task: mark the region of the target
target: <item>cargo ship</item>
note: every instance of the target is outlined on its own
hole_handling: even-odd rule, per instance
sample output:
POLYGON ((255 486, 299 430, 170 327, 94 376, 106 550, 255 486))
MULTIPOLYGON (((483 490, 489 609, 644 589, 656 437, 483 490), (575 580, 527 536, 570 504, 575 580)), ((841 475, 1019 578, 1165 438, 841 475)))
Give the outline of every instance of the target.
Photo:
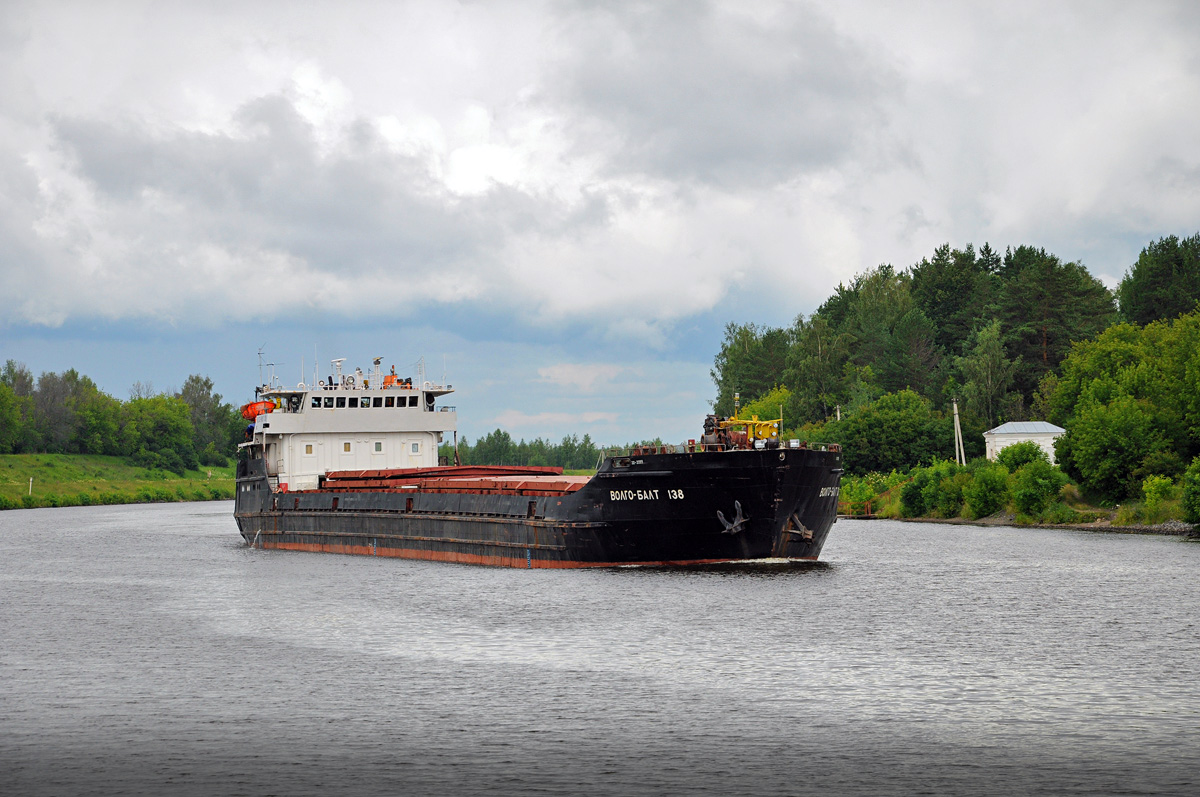
POLYGON ((561 468, 462 465, 456 455, 439 459, 439 444, 457 439, 455 407, 444 403, 453 386, 429 381, 419 363, 417 381, 381 371, 381 358, 375 358, 372 372, 343 373, 343 359, 334 360, 328 378, 285 388, 275 377, 255 388, 256 399, 242 409, 249 423, 237 464, 235 516, 242 538, 255 548, 382 556, 528 568, 560 568, 702 564, 763 559, 816 560, 836 517, 842 462, 839 447, 780 440, 781 421, 708 415, 702 436, 679 445, 645 445, 601 454, 594 476, 566 475, 561 468))

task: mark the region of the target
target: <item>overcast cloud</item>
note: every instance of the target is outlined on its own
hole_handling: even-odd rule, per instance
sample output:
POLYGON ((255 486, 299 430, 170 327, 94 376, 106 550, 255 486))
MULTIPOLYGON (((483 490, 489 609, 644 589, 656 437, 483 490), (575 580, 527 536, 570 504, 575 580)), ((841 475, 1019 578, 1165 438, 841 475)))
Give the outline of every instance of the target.
POLYGON ((815 308, 839 282, 883 261, 906 268, 942 244, 1042 245, 1114 285, 1147 241, 1200 230, 1200 14, 1195 3, 352 3, 8 3, 0 9, 0 355, 25 361, 36 371, 76 367, 119 396, 135 378, 165 387, 206 369, 229 398, 245 397, 257 375, 254 351, 263 344, 296 367, 305 353, 366 359, 386 351, 400 363, 424 354, 453 361, 465 429, 475 434, 502 423, 519 436, 589 431, 608 440, 692 436, 712 392, 707 371, 726 320, 782 324, 815 308), (468 386, 526 384, 528 394, 468 386))

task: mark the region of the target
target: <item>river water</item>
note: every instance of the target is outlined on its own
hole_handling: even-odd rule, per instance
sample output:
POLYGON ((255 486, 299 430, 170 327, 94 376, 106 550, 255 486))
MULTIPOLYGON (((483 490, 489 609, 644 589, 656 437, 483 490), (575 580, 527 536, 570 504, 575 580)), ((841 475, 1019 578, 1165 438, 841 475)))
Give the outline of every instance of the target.
POLYGON ((227 503, 0 511, 0 792, 11 794, 539 794, 1196 794, 1200 788, 1200 545, 1180 538, 868 521, 837 523, 819 564, 695 569, 518 570, 248 549, 238 535, 227 503))

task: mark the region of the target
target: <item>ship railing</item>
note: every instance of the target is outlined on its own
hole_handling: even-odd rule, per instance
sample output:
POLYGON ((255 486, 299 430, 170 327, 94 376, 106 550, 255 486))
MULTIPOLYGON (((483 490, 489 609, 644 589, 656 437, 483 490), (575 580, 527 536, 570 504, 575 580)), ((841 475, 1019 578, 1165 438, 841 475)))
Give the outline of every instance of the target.
POLYGON ((706 444, 693 441, 683 444, 663 444, 605 448, 600 450, 597 468, 607 457, 622 458, 661 454, 680 454, 725 451, 731 448, 723 444, 706 444))
MULTIPOLYGON (((738 447, 719 443, 706 443, 690 440, 683 444, 662 444, 607 448, 600 450, 597 467, 607 458, 612 457, 624 458, 660 454, 678 454, 720 452, 738 449, 738 447)), ((840 452, 842 447, 838 444, 829 444, 790 439, 774 447, 798 450, 808 450, 840 452)))

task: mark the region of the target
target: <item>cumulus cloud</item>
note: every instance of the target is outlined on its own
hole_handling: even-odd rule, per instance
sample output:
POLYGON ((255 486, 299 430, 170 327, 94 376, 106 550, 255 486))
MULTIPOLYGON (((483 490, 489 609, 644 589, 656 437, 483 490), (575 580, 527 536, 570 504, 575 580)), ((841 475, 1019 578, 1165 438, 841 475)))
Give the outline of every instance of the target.
POLYGON ((605 146, 604 138, 612 139, 620 154, 608 166, 621 173, 633 169, 656 175, 730 187, 783 183, 798 173, 828 170, 860 151, 887 125, 886 101, 904 89, 885 58, 836 30, 827 14, 813 6, 788 3, 729 4, 678 2, 588 6, 562 20, 564 69, 550 77, 548 91, 579 114, 575 124, 587 132, 583 144, 605 146))
POLYGON ((493 326, 578 330, 589 337, 667 348, 688 318, 735 311, 778 323, 818 305, 836 283, 882 261, 908 266, 942 243, 1039 244, 1113 279, 1151 237, 1190 233, 1200 210, 1193 132, 1200 122, 1196 11, 1190 4, 1054 4, 719 3, 311 5, 267 3, 247 7, 159 4, 90 10, 73 4, 9 4, 0 14, 0 291, 13 298, 0 309, 0 323, 50 326, 74 320, 156 319, 178 324, 215 324, 248 311, 266 319, 320 310, 350 318, 432 317, 439 307, 476 308, 493 326))

